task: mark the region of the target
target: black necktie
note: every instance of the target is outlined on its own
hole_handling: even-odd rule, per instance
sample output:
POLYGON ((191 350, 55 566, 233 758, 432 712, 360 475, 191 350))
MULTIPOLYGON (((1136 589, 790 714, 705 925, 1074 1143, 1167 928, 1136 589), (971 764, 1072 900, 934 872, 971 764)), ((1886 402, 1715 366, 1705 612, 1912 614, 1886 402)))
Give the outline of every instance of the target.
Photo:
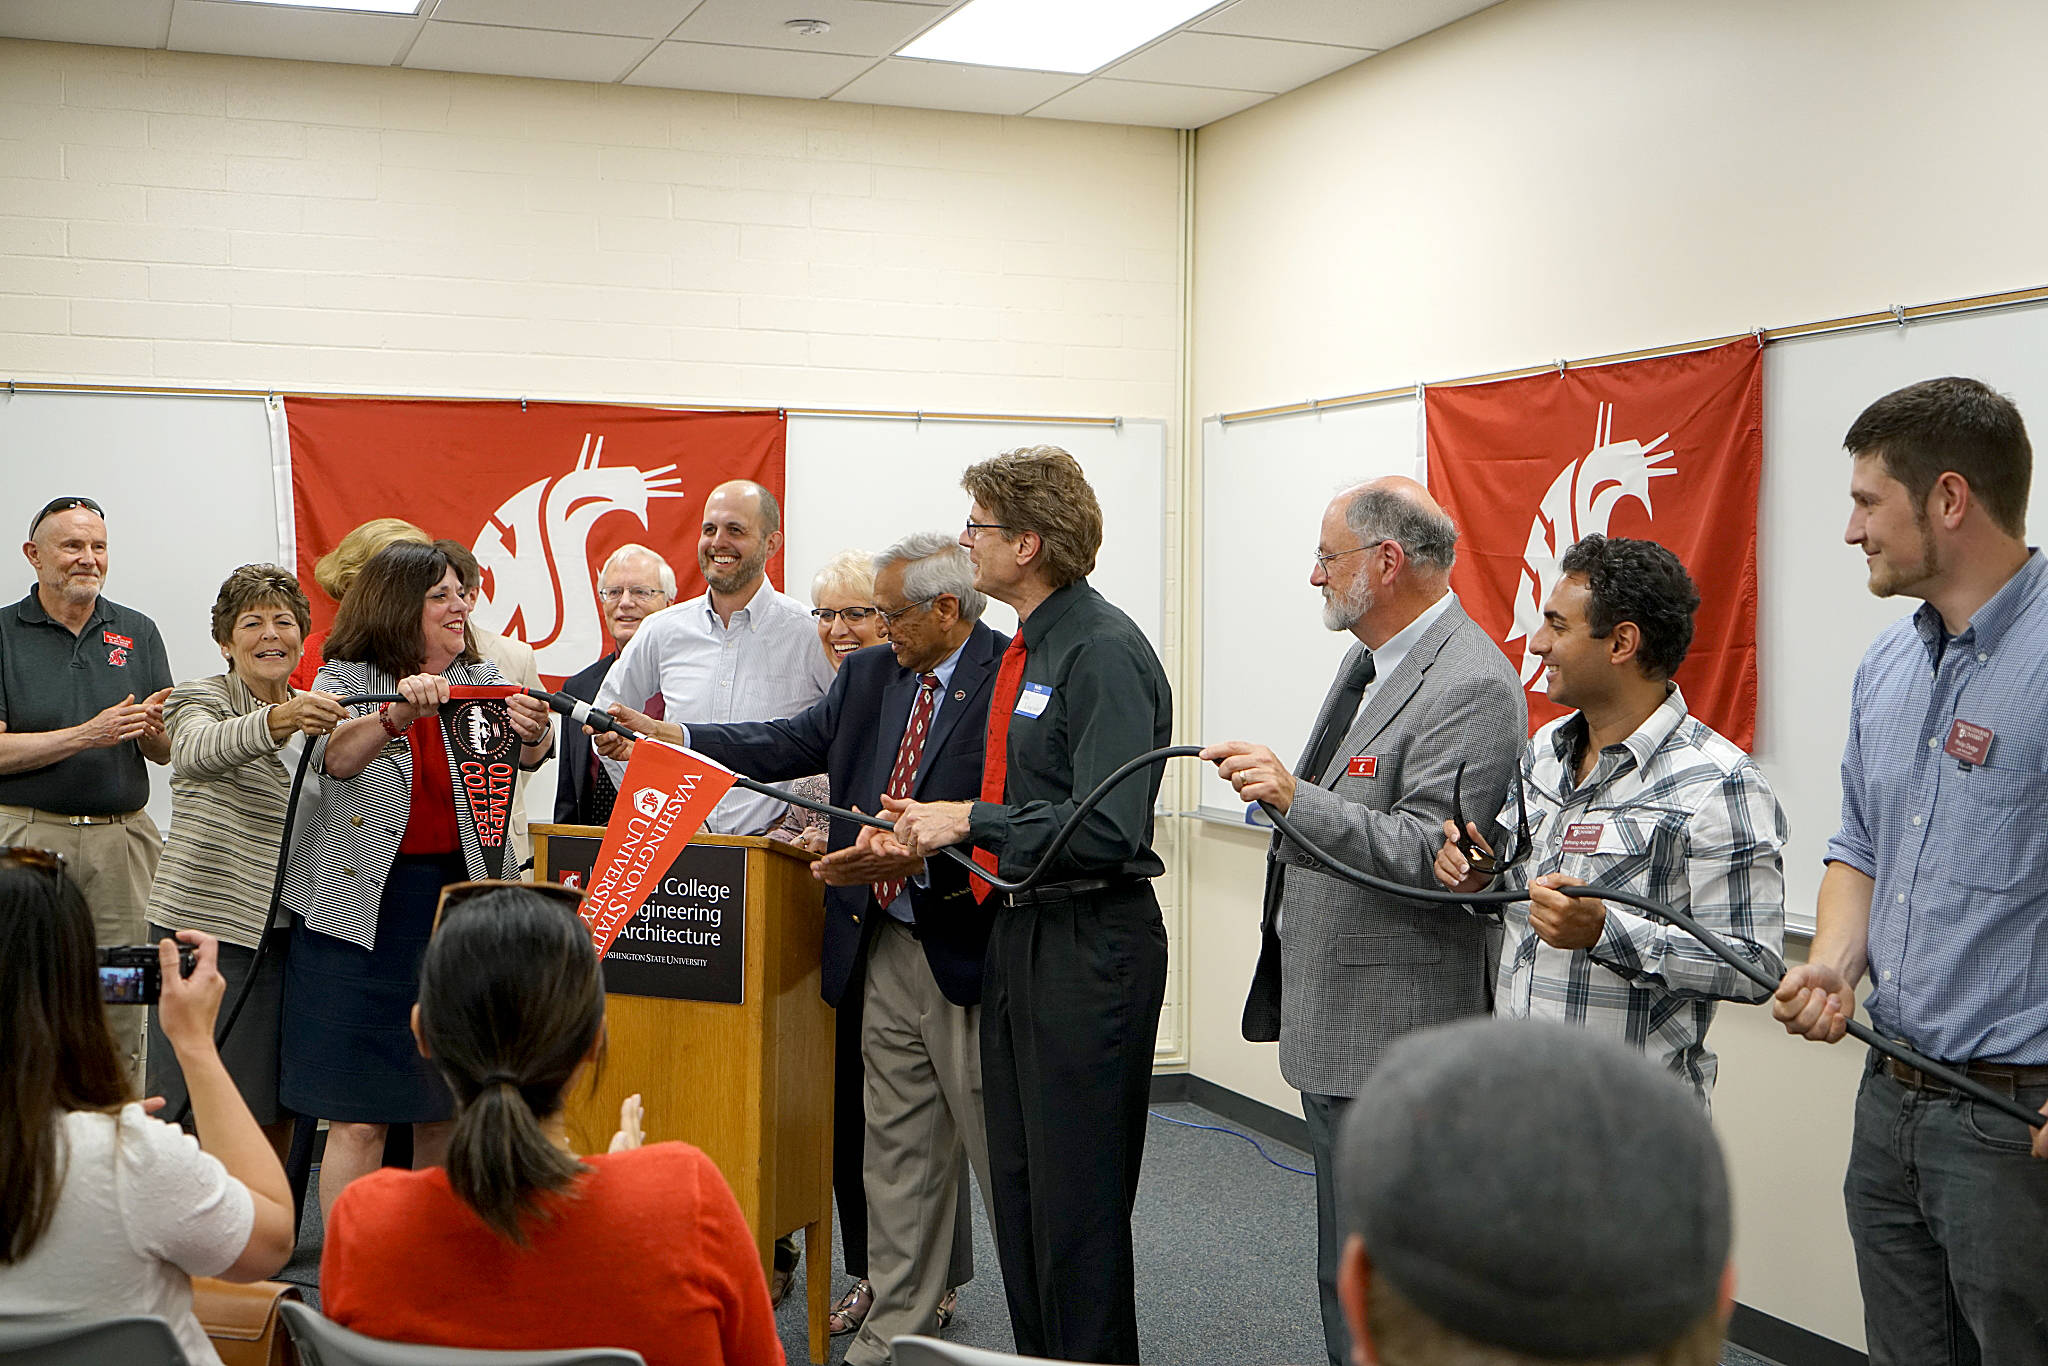
POLYGON ((1340 687, 1309 746, 1309 757, 1300 776, 1319 784, 1341 740, 1351 727, 1364 691, 1376 675, 1373 657, 1369 650, 1363 650, 1350 664, 1340 687))

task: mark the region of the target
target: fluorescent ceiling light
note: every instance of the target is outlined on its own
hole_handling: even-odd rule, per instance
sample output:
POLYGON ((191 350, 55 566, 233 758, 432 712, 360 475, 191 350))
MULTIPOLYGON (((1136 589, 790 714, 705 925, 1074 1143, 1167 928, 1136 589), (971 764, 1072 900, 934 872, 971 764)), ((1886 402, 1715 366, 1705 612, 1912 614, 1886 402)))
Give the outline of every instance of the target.
POLYGON ((410 16, 417 15, 425 0, 229 0, 230 3, 252 4, 279 7, 410 16))
POLYGON ((1217 5, 1217 0, 971 0, 897 52, 898 56, 927 60, 1079 74, 1090 73, 1217 5))

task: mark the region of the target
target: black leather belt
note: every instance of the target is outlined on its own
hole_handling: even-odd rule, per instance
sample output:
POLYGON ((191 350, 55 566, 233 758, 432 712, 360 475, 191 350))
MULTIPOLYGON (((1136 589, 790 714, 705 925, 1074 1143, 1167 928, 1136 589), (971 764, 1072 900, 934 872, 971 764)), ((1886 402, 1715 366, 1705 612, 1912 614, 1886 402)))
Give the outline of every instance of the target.
POLYGON ((1008 894, 1008 904, 1013 907, 1061 902, 1133 884, 1138 879, 1078 879, 1036 886, 1025 891, 1008 894))
MULTIPOLYGON (((2048 1066, 2028 1066, 1982 1063, 1969 1063, 1955 1068, 1970 1079, 2008 1096, 2023 1088, 2048 1086, 2048 1066)), ((1950 1093, 1954 1089, 1940 1080, 1899 1060, 1888 1058, 1884 1062, 1884 1072, 1911 1089, 1950 1093)))

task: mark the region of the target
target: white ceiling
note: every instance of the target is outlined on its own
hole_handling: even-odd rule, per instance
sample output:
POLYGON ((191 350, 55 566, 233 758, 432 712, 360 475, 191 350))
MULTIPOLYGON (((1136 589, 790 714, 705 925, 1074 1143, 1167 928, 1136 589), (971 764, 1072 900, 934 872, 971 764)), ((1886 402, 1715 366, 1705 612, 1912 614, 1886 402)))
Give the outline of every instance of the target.
POLYGON ((1494 0, 1224 0, 1195 19, 1092 75, 1080 76, 902 59, 890 55, 966 0, 425 0, 419 16, 400 17, 209 0, 0 0, 0 37, 7 37, 766 95, 1171 127, 1196 127, 1227 116, 1498 2, 1494 0), (807 38, 785 27, 791 19, 824 19, 830 32, 807 38))

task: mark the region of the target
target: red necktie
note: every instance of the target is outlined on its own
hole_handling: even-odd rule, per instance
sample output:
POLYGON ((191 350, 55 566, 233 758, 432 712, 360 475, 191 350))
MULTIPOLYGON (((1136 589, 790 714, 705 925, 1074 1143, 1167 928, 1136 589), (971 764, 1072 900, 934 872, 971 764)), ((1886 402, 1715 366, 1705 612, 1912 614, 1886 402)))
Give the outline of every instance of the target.
MULTIPOLYGON (((906 797, 911 789, 935 708, 938 679, 936 673, 924 673, 919 676, 920 686, 888 780, 886 795, 897 798, 906 797)), ((903 878, 871 884, 878 903, 885 911, 898 898, 906 884, 903 878)))
MULTIPOLYGON (((1000 662, 989 712, 981 800, 1000 805, 1004 796, 1007 767, 1007 736, 1013 710, 1020 692, 1026 657, 1026 648, 1021 625, 1000 662)), ((993 852, 977 848, 973 855, 974 861, 992 874, 997 873, 998 861, 993 852)), ((992 889, 989 883, 978 878, 969 878, 977 902, 984 901, 992 889)))

